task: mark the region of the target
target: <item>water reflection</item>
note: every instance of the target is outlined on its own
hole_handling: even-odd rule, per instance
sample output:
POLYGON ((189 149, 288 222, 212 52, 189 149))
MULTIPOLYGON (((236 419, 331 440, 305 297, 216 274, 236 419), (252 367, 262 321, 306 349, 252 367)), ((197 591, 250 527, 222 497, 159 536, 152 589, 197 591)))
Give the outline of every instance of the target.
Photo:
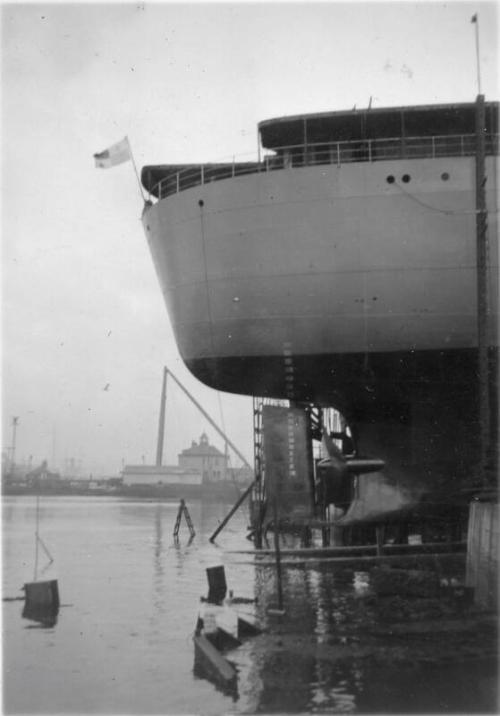
POLYGON ((163 585, 164 572, 163 555, 163 535, 162 512, 162 503, 157 503, 155 508, 154 519, 154 539, 153 562, 153 604, 156 610, 161 612, 164 606, 164 601, 163 594, 164 590, 163 585))
POLYGON ((258 688, 257 711, 268 712, 279 710, 287 712, 310 712, 327 710, 332 713, 353 712, 357 710, 357 697, 360 689, 361 673, 359 667, 354 669, 348 664, 332 661, 328 651, 333 643, 340 641, 340 631, 346 619, 345 611, 348 593, 352 594, 353 572, 349 572, 347 579, 344 572, 334 573, 320 569, 313 569, 301 567, 284 569, 283 586, 286 597, 285 616, 273 622, 266 613, 268 606, 275 601, 276 577, 272 567, 257 570, 255 587, 258 600, 260 618, 265 621, 268 631, 255 646, 260 658, 253 652, 248 677, 254 692, 258 688))
MULTIPOLYGON (((461 713, 495 712, 496 694, 484 665, 482 672, 453 656, 453 644, 448 641, 447 656, 439 648, 449 637, 424 633, 413 640, 408 635, 390 639, 392 618, 379 610, 371 590, 369 574, 318 563, 299 567, 288 566, 282 571, 286 614, 281 617, 270 616, 267 609, 276 603, 277 580, 274 566, 261 564, 255 572, 255 595, 258 600, 254 610, 266 632, 241 648, 235 658, 240 669, 239 687, 242 704, 248 712, 411 713, 434 713, 442 711, 461 713), (453 680, 461 682, 458 688, 453 687, 453 680)), ((494 659, 488 662, 490 671, 494 668, 494 659)))
POLYGON ((193 674, 196 679, 208 681, 215 687, 215 689, 226 696, 230 697, 233 703, 235 703, 239 700, 238 681, 234 680, 227 684, 221 683, 221 682, 216 673, 207 668, 206 662, 199 650, 195 648, 195 652, 193 670, 193 674))
POLYGON ((321 661, 316 664, 317 679, 311 683, 311 687, 309 707, 311 712, 328 710, 334 713, 353 713, 357 711, 357 707, 356 690, 353 694, 351 671, 348 667, 337 666, 334 670, 332 679, 332 674, 331 667, 326 663, 321 661), (332 680, 336 682, 332 686, 332 680))
MULTIPOLYGON (((188 503, 197 536, 190 543, 188 530, 183 522, 177 545, 172 536, 179 501, 136 502, 114 499, 47 499, 44 526, 66 598, 74 607, 63 620, 53 613, 26 610, 21 620, 21 603, 5 606, 4 630, 5 708, 8 713, 132 713, 354 713, 496 712, 495 659, 480 664, 477 656, 461 663, 453 659, 453 643, 435 633, 415 634, 421 623, 413 619, 414 633, 393 630, 395 616, 389 605, 382 607, 372 595, 369 574, 326 562, 296 564, 288 555, 283 560, 284 617, 270 616, 267 609, 277 602, 276 571, 272 562, 267 566, 254 557, 231 554, 231 550, 247 550, 245 513, 236 513, 218 538, 219 547, 207 541, 232 505, 188 503), (238 692, 227 693, 200 676, 192 638, 201 596, 207 594, 206 568, 224 563, 228 589, 238 597, 257 598, 257 604, 239 604, 237 610, 251 614, 266 631, 258 636, 245 638, 241 646, 225 654, 238 670, 238 692), (50 630, 57 626, 54 635, 24 631, 29 628, 50 630), (449 657, 441 647, 447 640, 449 657)), ((4 506, 4 594, 14 594, 33 574, 33 506, 28 499, 18 498, 4 506)), ((489 634, 481 632, 472 645, 484 650, 489 634)))
POLYGON ((22 613, 22 618, 38 623, 35 625, 29 625, 24 628, 52 628, 57 624, 57 620, 59 609, 42 607, 25 606, 22 613))

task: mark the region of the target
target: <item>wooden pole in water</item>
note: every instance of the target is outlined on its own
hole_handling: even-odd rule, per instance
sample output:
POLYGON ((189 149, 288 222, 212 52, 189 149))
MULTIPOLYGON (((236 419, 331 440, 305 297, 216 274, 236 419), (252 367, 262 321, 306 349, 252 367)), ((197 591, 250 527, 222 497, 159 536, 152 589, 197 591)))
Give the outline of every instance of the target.
POLYGON ((254 480, 241 495, 233 507, 214 532, 209 539, 210 542, 214 542, 214 541, 218 535, 222 530, 239 507, 251 492, 257 482, 254 480))
POLYGON ((274 496, 273 503, 273 524, 274 540, 276 564, 278 594, 278 609, 283 611, 282 573, 281 570, 281 561, 279 541, 279 528, 278 511, 277 500, 274 496))

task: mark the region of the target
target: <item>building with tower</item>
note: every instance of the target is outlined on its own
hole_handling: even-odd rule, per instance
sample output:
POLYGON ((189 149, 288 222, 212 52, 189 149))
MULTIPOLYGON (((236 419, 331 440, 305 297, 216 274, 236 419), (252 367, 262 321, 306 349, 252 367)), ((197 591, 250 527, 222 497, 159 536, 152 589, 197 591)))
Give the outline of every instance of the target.
POLYGON ((208 437, 204 431, 200 437, 199 443, 193 440, 190 447, 183 450, 178 456, 178 464, 180 468, 192 470, 200 470, 202 477, 202 482, 205 484, 223 481, 231 477, 228 473, 228 455, 223 453, 217 448, 209 443, 208 437))

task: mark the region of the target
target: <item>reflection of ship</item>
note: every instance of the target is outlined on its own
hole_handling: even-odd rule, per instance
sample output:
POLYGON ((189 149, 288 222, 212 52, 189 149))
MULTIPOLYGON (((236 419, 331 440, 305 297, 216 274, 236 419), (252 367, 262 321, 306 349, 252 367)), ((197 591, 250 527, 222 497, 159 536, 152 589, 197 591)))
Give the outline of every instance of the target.
MULTIPOLYGON (((351 424, 359 447, 386 461, 386 473, 392 480, 421 480, 440 488, 451 479, 456 486, 472 474, 478 455, 475 162, 476 140, 474 103, 325 113, 268 120, 259 125, 261 144, 270 153, 256 163, 146 166, 141 178, 151 197, 143 213, 144 226, 181 355, 192 372, 207 385, 226 391, 310 402, 339 409, 351 424)), ((497 232, 496 173, 498 103, 485 103, 485 165, 488 232, 494 238, 497 232)), ((488 277, 491 310, 486 339, 496 365, 497 338, 495 334, 498 285, 498 247, 493 239, 489 242, 488 277)))

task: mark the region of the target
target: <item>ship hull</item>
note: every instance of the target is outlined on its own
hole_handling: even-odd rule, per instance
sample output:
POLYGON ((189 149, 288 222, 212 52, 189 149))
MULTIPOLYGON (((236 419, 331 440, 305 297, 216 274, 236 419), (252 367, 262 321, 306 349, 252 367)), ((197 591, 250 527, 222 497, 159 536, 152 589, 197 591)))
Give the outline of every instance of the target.
MULTIPOLYGON (((388 460, 386 473, 393 482, 423 479, 436 488, 469 479, 478 458, 475 164, 471 156, 308 167, 255 174, 197 186, 162 200, 144 212, 144 226, 181 355, 193 374, 210 387, 231 392, 312 402, 338 408, 357 429, 360 449, 388 460)), ((498 274, 496 158, 486 157, 489 246, 488 283, 491 304, 486 339, 491 348, 492 377, 491 394, 496 396, 498 274)), ((496 406, 492 404, 492 431, 496 423, 496 406)))
MULTIPOLYGON (((295 372, 294 396, 298 401, 336 407, 344 416, 353 431, 358 449, 362 454, 376 456, 386 462, 386 476, 390 476, 400 485, 414 484, 421 477, 427 486, 431 480, 434 490, 450 491, 470 480, 477 471, 479 455, 479 413, 477 379, 477 349, 416 352, 390 352, 377 354, 321 355, 292 358, 295 372)), ((268 357, 194 361, 186 364, 202 382, 230 392, 236 384, 243 373, 259 395, 281 398, 290 394, 283 358, 268 357)), ((498 360, 496 349, 490 352, 491 438, 495 443, 497 431, 498 360)))
MULTIPOLYGON (((213 361, 282 357, 289 351, 296 357, 340 356, 465 350, 477 347, 474 161, 468 157, 305 168, 250 175, 200 186, 161 200, 144 213, 144 225, 181 356, 190 367, 213 361), (410 175, 406 190, 386 182, 387 176, 410 175)), ((496 221, 496 176, 494 158, 488 158, 489 246, 489 286, 492 299, 488 343, 496 345, 498 278, 498 255, 496 221)), ((262 374, 250 380, 244 360, 239 376, 235 360, 231 386, 220 371, 224 388, 239 393, 262 394, 262 374)), ((210 373, 210 385, 220 388, 218 375, 210 373)), ((313 392, 324 391, 323 376, 313 392)))

